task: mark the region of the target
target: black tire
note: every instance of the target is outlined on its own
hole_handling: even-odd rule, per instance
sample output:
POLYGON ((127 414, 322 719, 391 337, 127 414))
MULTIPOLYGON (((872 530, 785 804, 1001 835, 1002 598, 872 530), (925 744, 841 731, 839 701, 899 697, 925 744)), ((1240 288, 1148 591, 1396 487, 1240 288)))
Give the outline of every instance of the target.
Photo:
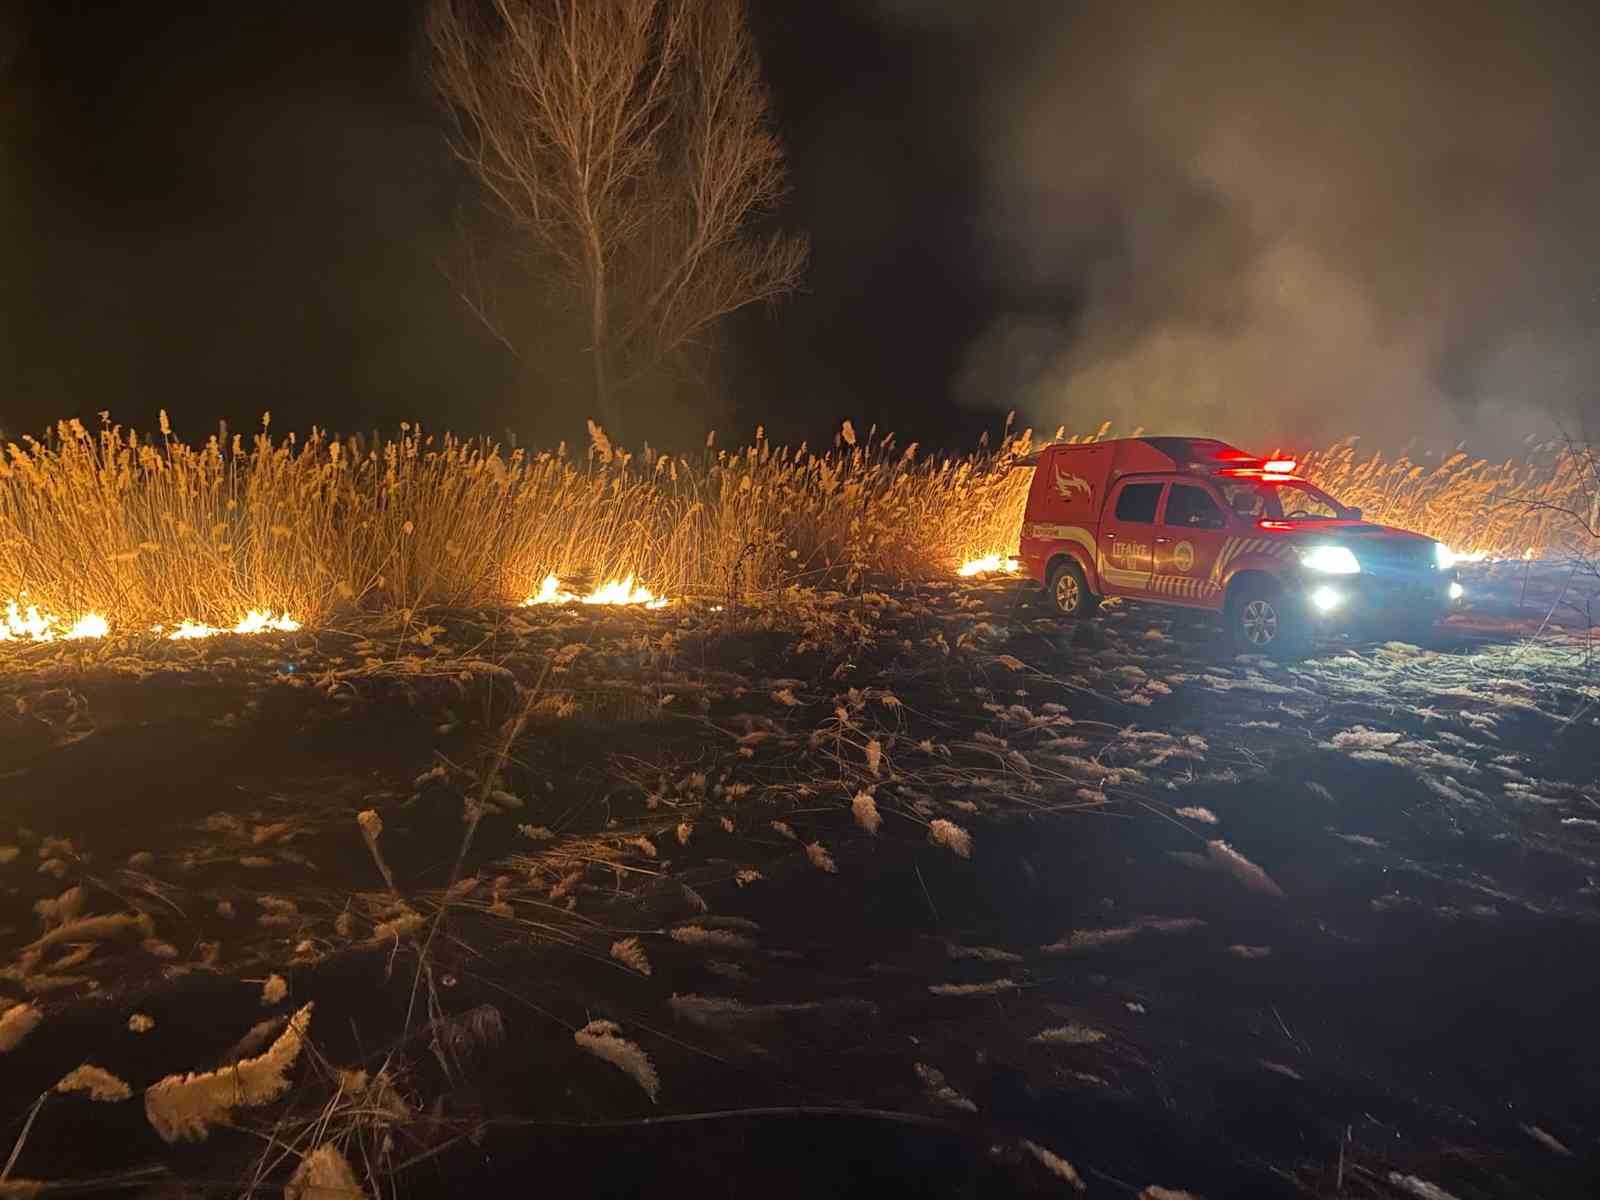
POLYGON ((1225 627, 1230 646, 1235 653, 1265 655, 1280 659, 1303 658, 1311 649, 1309 621, 1289 600, 1280 586, 1267 579, 1251 579, 1240 583, 1229 595, 1225 615, 1225 627))
POLYGON ((1089 591, 1085 575, 1077 562, 1069 558, 1058 562, 1051 568, 1046 581, 1046 601, 1057 615, 1068 617, 1079 618, 1091 615, 1099 605, 1099 598, 1089 591))

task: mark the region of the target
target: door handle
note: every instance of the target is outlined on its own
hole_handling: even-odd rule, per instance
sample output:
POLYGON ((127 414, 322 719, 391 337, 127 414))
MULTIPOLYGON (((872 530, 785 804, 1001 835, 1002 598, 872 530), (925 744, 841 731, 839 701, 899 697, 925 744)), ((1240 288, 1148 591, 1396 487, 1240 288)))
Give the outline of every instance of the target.
POLYGON ((1163 544, 1167 543, 1171 540, 1166 537, 1156 537, 1154 540, 1156 544, 1163 544))
POLYGON ((1116 536, 1115 532, 1109 531, 1102 532, 1102 537, 1108 540, 1114 540, 1116 536))

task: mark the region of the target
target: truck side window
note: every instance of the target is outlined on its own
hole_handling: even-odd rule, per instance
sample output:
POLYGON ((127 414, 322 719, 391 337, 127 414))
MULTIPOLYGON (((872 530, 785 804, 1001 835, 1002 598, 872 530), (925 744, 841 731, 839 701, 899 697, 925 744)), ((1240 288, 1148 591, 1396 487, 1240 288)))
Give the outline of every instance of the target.
POLYGON ((1123 488, 1117 500, 1115 516, 1118 521, 1133 523, 1153 524, 1163 484, 1159 482, 1130 484, 1123 488))
POLYGON ((1174 483, 1167 500, 1164 524, 1168 526, 1204 530, 1224 530, 1227 526, 1227 521, 1222 511, 1207 491, 1198 486, 1174 483))

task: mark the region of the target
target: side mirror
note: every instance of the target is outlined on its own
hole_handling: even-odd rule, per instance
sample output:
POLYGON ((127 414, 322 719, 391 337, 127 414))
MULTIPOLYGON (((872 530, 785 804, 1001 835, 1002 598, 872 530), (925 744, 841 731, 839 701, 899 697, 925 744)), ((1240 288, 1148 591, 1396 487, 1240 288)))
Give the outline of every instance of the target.
POLYGON ((1354 507, 1348 510, 1350 513, 1350 519, 1358 521, 1363 520, 1363 510, 1359 507, 1354 507))

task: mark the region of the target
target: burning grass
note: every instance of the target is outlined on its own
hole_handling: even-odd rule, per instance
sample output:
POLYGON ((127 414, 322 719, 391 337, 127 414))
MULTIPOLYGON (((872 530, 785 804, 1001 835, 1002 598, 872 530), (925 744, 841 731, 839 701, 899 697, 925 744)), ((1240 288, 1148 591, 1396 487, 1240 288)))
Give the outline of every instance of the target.
MULTIPOLYGON (((0 635, 0 641, 54 641, 152 629, 172 639, 291 630, 361 612, 405 612, 429 606, 611 604, 658 608, 680 598, 756 598, 790 586, 848 587, 868 576, 896 581, 1011 572, 1030 473, 1009 466, 1033 447, 1031 431, 1011 432, 963 457, 926 455, 874 430, 860 441, 848 423, 830 449, 775 447, 762 436, 738 452, 707 448, 692 456, 624 452, 594 425, 588 450, 527 453, 402 426, 400 437, 376 444, 312 431, 307 437, 215 436, 196 446, 172 437, 164 417, 155 440, 105 422, 97 432, 66 421, 45 438, 8 445, 0 469, 0 635)), ((1437 536, 1464 552, 1507 557, 1564 548, 1596 505, 1592 463, 1559 445, 1537 446, 1525 461, 1493 463, 1456 454, 1433 468, 1379 455, 1359 459, 1349 442, 1302 456, 1310 477, 1375 517, 1437 536)))

